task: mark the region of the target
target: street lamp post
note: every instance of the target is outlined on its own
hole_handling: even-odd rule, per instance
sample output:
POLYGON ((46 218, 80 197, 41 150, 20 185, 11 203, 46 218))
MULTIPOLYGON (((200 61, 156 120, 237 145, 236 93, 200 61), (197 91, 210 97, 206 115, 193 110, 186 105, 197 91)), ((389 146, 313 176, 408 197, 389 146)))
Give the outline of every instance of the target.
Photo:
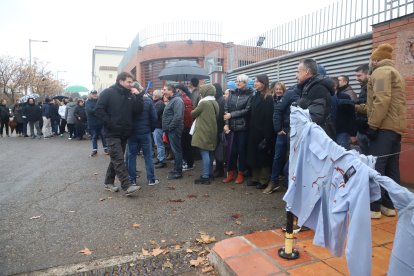
MULTIPOLYGON (((32 61, 31 48, 31 43, 33 42, 37 42, 46 43, 49 41, 43 40, 34 40, 29 38, 29 66, 30 70, 32 67, 32 63, 31 59, 32 61)), ((31 90, 31 85, 29 82, 28 90, 31 90)), ((26 90, 26 94, 27 96, 27 92, 26 90)))

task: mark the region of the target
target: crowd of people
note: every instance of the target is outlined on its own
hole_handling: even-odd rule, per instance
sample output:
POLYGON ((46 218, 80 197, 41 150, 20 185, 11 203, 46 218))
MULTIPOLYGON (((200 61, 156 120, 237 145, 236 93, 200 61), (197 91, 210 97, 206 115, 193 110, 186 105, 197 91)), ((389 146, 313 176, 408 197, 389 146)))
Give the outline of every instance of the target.
MULTIPOLYGON (((148 94, 130 73, 124 72, 119 74, 115 84, 100 93, 92 90, 86 103, 82 99, 46 100, 41 108, 31 97, 24 107, 16 102, 10 113, 3 100, 1 104, 1 135, 4 127, 9 136, 7 125, 11 115, 17 123, 16 132, 18 136, 28 136, 27 124, 30 129, 30 136, 47 138, 63 134, 68 129, 69 139, 83 139, 86 128, 92 139, 92 157, 97 155, 97 140, 101 138, 104 152, 110 155, 110 161, 104 182, 106 190, 116 192, 120 189, 113 184, 116 176, 127 196, 136 193, 140 188, 137 182, 136 158, 141 152, 144 158, 148 185, 155 185, 161 182, 155 175, 155 170, 168 167, 168 159, 174 160, 167 179, 181 179, 184 171, 194 169, 194 159, 201 158, 201 176, 195 180, 195 184, 209 184, 219 178, 222 183, 244 184, 263 190, 263 194, 270 194, 278 190, 287 180, 290 127, 290 108, 292 104, 309 110, 312 120, 324 130, 329 137, 347 150, 355 148, 364 154, 379 156, 376 166, 377 171, 399 183, 399 157, 401 137, 406 125, 404 80, 395 68, 392 61, 393 47, 384 43, 373 51, 369 63, 356 67, 354 76, 343 75, 328 76, 324 66, 309 58, 300 60, 296 72, 297 84, 287 88, 281 80, 270 83, 268 76, 264 74, 255 76, 254 81, 244 74, 237 76, 236 82, 228 82, 224 92, 220 84, 200 84, 199 80, 193 78, 189 84, 168 84, 148 94), (349 83, 353 76, 360 83, 360 91, 355 93, 349 83)), ((380 200, 371 204, 372 218, 378 218, 383 214, 389 216, 395 215, 394 207, 385 189, 380 200)))

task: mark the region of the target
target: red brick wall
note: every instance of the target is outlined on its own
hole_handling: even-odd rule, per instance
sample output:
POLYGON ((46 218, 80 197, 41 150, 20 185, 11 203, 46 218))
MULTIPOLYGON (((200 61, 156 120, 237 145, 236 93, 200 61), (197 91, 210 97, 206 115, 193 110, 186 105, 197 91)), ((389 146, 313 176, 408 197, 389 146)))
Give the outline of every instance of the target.
POLYGON ((411 38, 414 39, 414 15, 412 14, 398 19, 392 20, 379 24, 373 26, 373 50, 383 43, 389 43, 394 47, 393 56, 398 71, 404 76, 406 83, 407 126, 407 128, 402 140, 402 152, 400 157, 401 181, 409 186, 414 187, 414 172, 412 163, 414 160, 414 63, 406 63, 404 55, 406 54, 405 47, 408 47, 404 37, 407 33, 412 32, 411 38))

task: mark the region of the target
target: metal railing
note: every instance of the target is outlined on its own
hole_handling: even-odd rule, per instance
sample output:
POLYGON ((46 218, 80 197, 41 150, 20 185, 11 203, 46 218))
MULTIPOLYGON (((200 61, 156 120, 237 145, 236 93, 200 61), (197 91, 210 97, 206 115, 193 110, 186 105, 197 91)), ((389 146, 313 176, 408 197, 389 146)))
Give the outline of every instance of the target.
POLYGON ((274 57, 294 52, 306 50, 371 32, 373 25, 410 14, 414 12, 414 0, 340 0, 309 14, 293 20, 240 43, 243 47, 237 47, 231 54, 229 62, 232 65, 230 70, 263 60, 268 59, 269 52, 263 52, 263 48, 275 50, 274 57))
POLYGON ((200 40, 221 42, 222 38, 222 23, 203 21, 180 21, 176 22, 164 23, 147 27, 141 30, 131 44, 118 67, 118 72, 121 72, 134 56, 140 47, 144 47, 148 45, 165 42, 174 41, 183 41, 200 40))

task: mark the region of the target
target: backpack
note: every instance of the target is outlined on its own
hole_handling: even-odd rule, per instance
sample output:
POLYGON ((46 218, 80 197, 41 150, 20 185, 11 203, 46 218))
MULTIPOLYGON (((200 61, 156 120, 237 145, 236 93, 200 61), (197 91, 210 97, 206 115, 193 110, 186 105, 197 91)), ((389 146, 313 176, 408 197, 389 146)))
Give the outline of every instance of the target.
POLYGON ((192 120, 191 113, 193 109, 193 107, 191 99, 184 93, 182 93, 182 97, 184 104, 184 128, 190 129, 192 125, 192 120))

